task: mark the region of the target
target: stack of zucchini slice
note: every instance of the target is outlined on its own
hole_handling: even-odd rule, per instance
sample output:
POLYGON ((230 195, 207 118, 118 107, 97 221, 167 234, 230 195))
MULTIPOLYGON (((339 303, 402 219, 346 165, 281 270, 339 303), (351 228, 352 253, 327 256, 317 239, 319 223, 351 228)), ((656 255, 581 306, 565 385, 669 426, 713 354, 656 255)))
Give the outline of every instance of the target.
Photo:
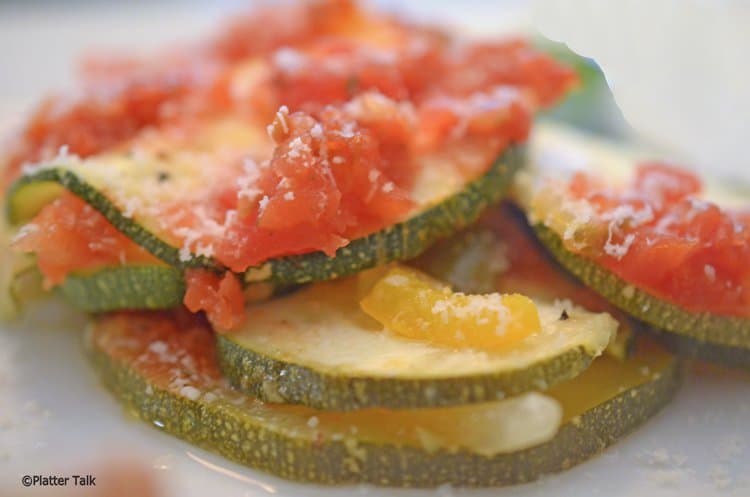
MULTIPOLYGON (((672 399, 682 379, 682 354, 750 369, 750 319, 688 310, 631 284, 588 257, 567 249, 563 234, 536 211, 534 200, 539 182, 584 167, 608 177, 628 178, 641 154, 562 128, 536 123, 530 143, 510 143, 483 174, 468 180, 460 159, 490 158, 469 148, 425 153, 409 193, 415 207, 407 219, 350 242, 332 255, 317 251, 275 258, 233 274, 230 263, 195 242, 202 234, 178 235, 164 218, 163 205, 190 205, 207 197, 206 185, 238 180, 242 159, 272 156, 272 132, 256 122, 226 115, 203 120, 189 143, 164 137, 145 147, 125 144, 82 159, 66 155, 29 167, 3 193, 5 214, 0 221, 0 317, 11 316, 42 287, 35 256, 10 251, 12 238, 34 228, 32 220, 61 195, 73 195, 102 216, 142 256, 99 267, 68 273, 55 289, 74 307, 94 315, 85 335, 88 353, 103 382, 130 411, 159 429, 245 465, 294 480, 329 484, 358 483, 405 487, 506 485, 531 481, 543 475, 565 470, 599 453, 656 414, 672 399), (193 275, 230 276, 238 311, 246 301, 248 322, 230 332, 214 330, 206 317, 183 309, 188 279, 193 275), (534 318, 508 319, 516 308, 503 304, 505 297, 515 297, 534 318), (509 323, 527 327, 520 338, 507 339, 509 323), (404 333, 395 329, 410 319, 419 333, 404 333), (471 339, 472 333, 501 343, 497 348, 471 339), (371 307, 375 287, 389 299, 371 307), (387 305, 387 319, 372 310, 387 305), (204 167, 217 156, 222 166, 204 167), (433 290, 446 299, 433 301, 433 290)), ((288 127, 282 113, 278 125, 288 127)))
MULTIPOLYGON (((104 382, 133 413, 163 430, 249 466, 295 480, 328 483, 360 482, 392 486, 433 486, 445 483, 464 486, 503 485, 524 482, 567 468, 593 456, 659 411, 673 397, 681 378, 681 362, 644 336, 636 338, 632 332, 641 326, 602 301, 590 295, 543 254, 518 212, 507 205, 490 207, 502 197, 525 160, 523 146, 509 147, 487 173, 469 184, 440 188, 440 196, 426 196, 418 212, 406 221, 349 244, 332 257, 315 253, 272 260, 244 274, 248 294, 277 295, 269 301, 250 303, 250 318, 243 328, 230 334, 215 334, 204 319, 177 309, 184 291, 183 272, 189 268, 222 269, 208 256, 179 257, 179 249, 153 232, 154 220, 126 216, 109 190, 102 168, 83 163, 57 163, 24 176, 7 193, 8 219, 14 224, 24 223, 65 188, 83 199, 117 228, 160 260, 159 264, 115 267, 69 277, 60 289, 73 305, 92 312, 117 311, 96 316, 86 336, 90 355, 104 382), (394 335, 360 308, 365 283, 394 261, 403 261, 466 293, 519 292, 530 296, 537 307, 542 328, 504 353, 468 348, 451 348, 394 335), (513 270, 513 256, 530 257, 529 246, 540 258, 537 275, 513 270), (510 226, 528 245, 517 246, 506 230, 510 226)), ((158 161, 141 159, 124 167, 135 181, 158 174, 158 161)), ((132 159, 117 157, 118 164, 132 159)))
MULTIPOLYGON (((639 343, 637 353, 624 361, 606 355, 596 359, 583 374, 542 391, 541 384, 524 391, 521 381, 511 397, 497 401, 509 376, 537 375, 534 370, 545 365, 517 359, 513 365, 465 351, 427 351, 435 360, 425 363, 424 355, 411 366, 403 363, 420 344, 400 343, 383 336, 385 357, 370 347, 383 332, 370 330, 367 359, 374 362, 350 373, 347 367, 332 368, 333 355, 345 356, 350 343, 336 345, 338 335, 306 351, 308 356, 320 355, 319 364, 294 365, 295 354, 289 354, 283 367, 278 357, 264 357, 254 350, 246 361, 232 362, 236 352, 218 347, 218 360, 233 382, 274 402, 262 402, 227 385, 214 356, 213 336, 206 327, 164 313, 157 316, 116 314, 98 318, 90 332, 91 356, 106 385, 139 417, 161 429, 241 463, 291 479, 323 483, 369 483, 392 486, 434 486, 446 483, 464 486, 503 485, 531 481, 541 475, 566 469, 596 454, 657 412, 671 397, 679 383, 680 369, 675 358, 650 342, 639 343), (317 409, 310 405, 367 406, 356 410, 317 409), (279 403, 292 398, 308 405, 279 403), (464 363, 463 372, 446 366, 464 363), (479 364, 466 367, 464 359, 476 360, 479 364), (457 402, 461 405, 433 407, 457 402)), ((280 332, 302 335, 306 332, 277 323, 280 332)), ((572 315, 570 324, 585 322, 587 317, 572 315)), ((548 383, 556 383, 562 376, 546 373, 548 383)), ((295 307, 299 302, 283 300, 277 306, 295 307)), ((347 328, 357 334, 357 326, 350 323, 347 328)))
MULTIPOLYGON (((105 217, 112 225, 155 257, 159 263, 108 267, 68 276, 58 288, 72 305, 88 312, 102 312, 120 309, 168 309, 181 305, 185 290, 183 271, 194 268, 222 271, 221 264, 212 258, 192 253, 186 257, 180 254, 180 248, 158 233, 159 219, 129 215, 121 191, 135 192, 132 198, 145 202, 147 196, 154 196, 162 200, 176 198, 204 185, 193 178, 199 175, 200 160, 189 158, 164 164, 164 149, 151 153, 115 153, 86 160, 58 160, 44 165, 17 180, 7 191, 6 216, 10 225, 18 227, 29 221, 46 205, 66 190, 76 195, 105 217), (170 172, 170 181, 158 181, 159 173, 167 168, 170 172), (145 182, 149 183, 148 194, 139 189, 145 182)), ((259 298, 296 285, 346 276, 384 263, 409 259, 418 255, 435 242, 474 222, 486 207, 499 200, 509 189, 515 174, 525 162, 525 145, 508 147, 485 173, 470 182, 460 179, 451 164, 431 164, 416 181, 412 192, 419 205, 414 214, 408 219, 362 238, 353 240, 331 257, 320 251, 271 259, 260 266, 247 269, 241 277, 247 288, 247 294, 259 298)), ((256 131, 243 129, 245 134, 256 131)), ((242 128, 254 128, 243 123, 242 128)))
MULTIPOLYGON (((88 333, 91 356, 107 386, 139 417, 166 431, 239 462, 295 480, 328 483, 364 482, 392 486, 434 486, 446 483, 464 486, 504 485, 524 482, 568 468, 596 454, 659 411, 672 397, 681 381, 680 361, 653 342, 641 337, 627 356, 608 348, 622 324, 607 314, 587 311, 570 301, 537 299, 543 330, 505 355, 470 349, 450 349, 392 335, 360 309, 358 303, 364 275, 309 286, 266 303, 254 304, 248 325, 232 335, 213 335, 204 322, 173 312, 155 314, 108 314, 96 320, 88 333)), ((413 264, 422 265, 437 252, 454 274, 486 264, 471 246, 449 258, 444 246, 464 242, 468 232, 442 243, 413 264)), ((489 213, 479 223, 483 230, 495 215, 515 224, 521 221, 506 211, 489 213)), ((551 280, 567 278, 550 264, 551 280)))

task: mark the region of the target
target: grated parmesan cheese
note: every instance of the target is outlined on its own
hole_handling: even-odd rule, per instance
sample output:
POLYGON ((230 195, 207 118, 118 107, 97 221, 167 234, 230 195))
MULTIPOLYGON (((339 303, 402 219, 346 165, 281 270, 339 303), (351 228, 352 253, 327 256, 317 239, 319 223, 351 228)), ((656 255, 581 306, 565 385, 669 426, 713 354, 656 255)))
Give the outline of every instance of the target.
POLYGON ((510 319, 510 314, 506 306, 502 301, 502 294, 496 293, 481 295, 468 295, 458 292, 453 295, 460 298, 458 302, 454 299, 449 299, 439 300, 432 305, 431 312, 440 317, 443 321, 447 323, 449 318, 454 316, 459 319, 476 318, 479 325, 489 323, 490 316, 496 317, 498 324, 495 330, 495 334, 502 337, 506 332, 507 326, 510 319))
POLYGON ((214 248, 213 244, 204 244, 199 242, 196 244, 195 255, 204 257, 209 258, 213 257, 214 253, 214 248))
POLYGON ((282 47, 275 52, 272 58, 273 64, 283 71, 289 73, 297 72, 303 67, 305 66, 307 59, 300 51, 287 47, 282 47))
POLYGON ((278 110, 276 115, 279 121, 282 126, 284 133, 288 133, 289 129, 286 118, 289 114, 289 110, 286 105, 282 105, 278 110))
POLYGON ((164 355, 168 351, 168 347, 166 343, 162 341, 154 341, 149 344, 148 350, 158 355, 164 355))
MULTIPOLYGON (((595 214, 593 206, 588 202, 584 200, 576 201, 565 201, 561 207, 564 213, 572 215, 572 219, 566 226, 562 236, 564 241, 573 241, 578 230, 582 227, 587 225, 594 218, 595 214)), ((544 224, 553 225, 548 219, 544 224)))
POLYGON ((716 271, 714 267, 711 265, 708 264, 704 265, 704 273, 709 282, 713 282, 712 283, 716 281, 716 271))
POLYGON ((352 138, 355 136, 356 126, 357 125, 353 122, 348 121, 342 124, 341 130, 337 133, 343 138, 352 138))
POLYGON ((609 221, 608 230, 608 237, 604 247, 605 253, 619 260, 624 257, 635 240, 635 235, 631 233, 626 235, 621 243, 613 243, 614 236, 621 233, 621 229, 626 223, 633 227, 638 227, 654 219, 654 214, 652 209, 648 204, 638 211, 632 205, 620 205, 614 209, 606 212, 601 216, 603 221, 609 221))
POLYGON ((313 138, 318 139, 318 140, 323 139, 324 135, 322 126, 318 123, 317 123, 311 128, 310 133, 313 138))
POLYGON ((260 168, 256 162, 252 159, 248 158, 243 163, 243 170, 244 174, 238 177, 235 184, 238 186, 238 191, 237 195, 238 199, 246 198, 251 201, 255 199, 262 192, 255 186, 260 176, 260 168))
POLYGON ((302 141, 301 137, 295 137, 289 144, 289 148, 288 157, 293 158, 299 158, 304 154, 311 153, 311 149, 307 144, 302 141))
POLYGON ((78 155, 69 153, 69 149, 68 145, 62 145, 59 148, 56 156, 49 160, 32 163, 26 163, 21 168, 22 175, 30 175, 42 170, 57 167, 61 165, 61 163, 67 165, 76 165, 83 162, 78 155))
POLYGON ((192 257, 192 252, 191 248, 195 242, 197 242, 200 237, 200 233, 196 230, 188 227, 180 227, 175 230, 176 235, 183 238, 183 242, 179 250, 178 254, 180 261, 185 262, 189 261, 192 257))
POLYGON ((225 214, 225 218, 223 226, 225 229, 229 227, 231 225, 237 220, 238 212, 236 209, 229 209, 225 214))
POLYGON ((635 234, 628 234, 622 243, 618 244, 612 242, 613 232, 610 226, 608 238, 603 248, 605 253, 619 260, 621 260, 627 253, 630 247, 635 240, 635 234))
POLYGON ((259 215, 263 213, 267 207, 270 200, 268 196, 269 195, 264 195, 260 200, 258 203, 259 209, 259 215))
POLYGON ((181 262, 185 262, 189 261, 192 257, 192 254, 188 244, 184 243, 180 248, 178 252, 178 257, 181 262))
POLYGON ((125 209, 122 211, 122 215, 126 218, 132 218, 134 214, 136 209, 138 209, 140 205, 140 201, 137 197, 132 197, 127 200, 125 205, 125 209))
POLYGON ((33 223, 29 223, 22 226, 19 230, 11 239, 11 245, 31 234, 35 233, 39 231, 39 226, 33 223))
POLYGON ((196 388, 192 386, 187 385, 180 389, 180 394, 191 400, 197 400, 200 396, 200 391, 196 388))

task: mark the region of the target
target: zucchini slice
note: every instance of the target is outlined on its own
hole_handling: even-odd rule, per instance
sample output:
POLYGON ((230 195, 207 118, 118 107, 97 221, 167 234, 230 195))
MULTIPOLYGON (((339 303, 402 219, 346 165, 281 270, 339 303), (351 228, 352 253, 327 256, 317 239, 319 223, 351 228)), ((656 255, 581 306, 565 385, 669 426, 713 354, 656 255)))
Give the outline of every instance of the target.
POLYGON ((518 293, 530 296, 539 301, 567 300, 587 310, 595 312, 608 312, 618 323, 617 334, 610 342, 605 352, 617 358, 624 359, 632 352, 635 341, 635 335, 641 324, 613 306, 558 265, 536 238, 524 215, 508 202, 486 210, 475 225, 449 238, 438 242, 419 257, 408 263, 449 284, 458 291, 477 294, 494 292, 507 293, 518 293))
POLYGON ((25 304, 41 292, 41 277, 35 269, 26 259, 6 249, 0 249, 0 322, 11 320, 18 317, 25 304))
POLYGON ((602 353, 615 333, 617 324, 607 313, 595 314, 562 302, 552 304, 537 302, 542 329, 508 353, 496 354, 469 349, 452 349, 412 340, 389 333, 360 309, 356 278, 312 285, 293 294, 251 308, 252 320, 231 334, 216 336, 220 368, 233 386, 246 393, 267 401, 297 403, 324 409, 347 410, 369 407, 407 408, 447 406, 495 400, 538 389, 572 378, 587 368, 593 359, 602 353))
POLYGON ((677 360, 654 345, 644 344, 636 355, 624 363, 603 357, 577 379, 558 385, 545 394, 531 392, 512 399, 460 407, 395 411, 371 409, 348 412, 321 411, 301 406, 266 404, 227 388, 215 364, 212 338, 207 328, 168 313, 133 313, 102 316, 89 331, 88 342, 92 361, 105 384, 133 414, 161 430, 218 453, 237 462, 293 480, 330 484, 345 483, 367 483, 390 486, 429 487, 447 483, 460 486, 495 486, 531 481, 542 475, 566 469, 598 453, 660 410, 671 398, 680 382, 681 369, 677 360))
POLYGON ((26 302, 33 299, 41 293, 41 277, 35 267, 35 262, 33 257, 13 251, 10 246, 11 236, 11 231, 6 224, 4 219, 0 219, 0 322, 16 318, 26 302))
POLYGON ((349 275, 390 262, 407 260, 416 257, 440 239, 444 238, 473 223, 487 207, 502 199, 510 188, 516 173, 525 163, 526 149, 524 145, 512 145, 505 150, 485 174, 467 184, 456 184, 455 179, 449 179, 447 188, 444 180, 451 175, 449 166, 426 167, 424 174, 416 188, 419 192, 417 196, 426 207, 409 219, 363 238, 354 240, 339 250, 333 258, 319 252, 274 259, 258 268, 251 268, 244 274, 247 283, 269 283, 275 287, 288 287, 296 284, 323 281, 349 275))
MULTIPOLYGON (((185 289, 184 279, 180 271, 168 265, 131 265, 118 267, 107 267, 93 272, 70 274, 56 289, 72 306, 87 312, 102 312, 119 309, 158 309, 173 308, 181 305, 185 289)), ((4 225, 5 221, 0 219, 0 320, 13 318, 17 316, 25 303, 42 294, 42 277, 37 269, 33 256, 16 252, 10 248, 10 231, 4 225)))
MULTIPOLYGON (((474 221, 486 207, 502 198, 510 186, 514 175, 525 161, 525 146, 516 144, 506 149, 483 175, 467 183, 447 159, 425 158, 426 165, 412 192, 420 208, 409 219, 362 238, 353 240, 332 257, 320 252, 277 258, 247 270, 243 276, 250 289, 248 296, 264 297, 284 288, 299 284, 336 278, 389 262, 415 257, 436 241, 451 234, 474 221)), ((127 211, 127 200, 147 195, 150 202, 181 195, 183 189, 193 191, 210 182, 199 169, 195 158, 187 152, 176 158, 163 158, 164 150, 156 150, 153 157, 146 153, 125 155, 109 154, 84 161, 70 160, 35 169, 18 179, 7 192, 6 216, 14 226, 28 221, 45 205, 66 189, 87 202, 126 236, 169 265, 181 271, 187 268, 202 268, 218 271, 224 270, 217 261, 205 255, 191 254, 187 257, 176 244, 159 234, 159 220, 140 212, 133 215, 127 211), (157 180, 164 171, 169 171, 170 180, 163 185, 157 180)), ((151 292, 149 286, 153 281, 166 278, 166 269, 148 273, 143 267, 132 271, 125 265, 121 268, 104 268, 105 275, 88 274, 76 276, 71 284, 74 305, 83 301, 77 295, 92 295, 102 282, 128 285, 127 297, 117 298, 115 288, 106 294, 114 299, 99 298, 88 301, 84 309, 95 311, 118 309, 121 304, 147 303, 151 296, 139 292, 151 292)), ((244 129, 238 130, 224 123, 230 133, 251 141, 253 135, 244 129)), ((170 279, 170 289, 176 289, 178 284, 170 279)), ((164 306, 173 300, 162 300, 158 304, 164 306)))
MULTIPOLYGON (((586 285, 620 309, 650 326, 645 327, 672 349, 688 356, 707 360, 734 367, 750 368, 750 319, 719 315, 706 312, 691 312, 679 306, 663 300, 627 282, 592 260, 571 252, 564 247, 561 237, 531 212, 530 202, 536 177, 551 169, 557 172, 585 167, 602 169, 608 175, 620 178, 627 177, 635 160, 643 155, 641 151, 627 149, 571 131, 545 126, 538 130, 531 149, 533 169, 519 178, 514 188, 513 196, 526 211, 538 238, 557 262, 586 285)), ((722 201, 722 205, 747 205, 748 199, 740 192, 729 191, 720 184, 708 182, 706 186, 707 197, 722 201)))

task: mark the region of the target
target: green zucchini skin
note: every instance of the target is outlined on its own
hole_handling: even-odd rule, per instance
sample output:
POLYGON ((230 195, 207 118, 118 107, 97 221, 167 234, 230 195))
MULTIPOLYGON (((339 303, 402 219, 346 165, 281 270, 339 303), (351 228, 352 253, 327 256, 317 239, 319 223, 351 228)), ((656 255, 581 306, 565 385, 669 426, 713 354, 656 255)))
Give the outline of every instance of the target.
POLYGON ((733 367, 750 369, 750 320, 736 317, 690 312, 674 304, 667 302, 633 286, 594 262, 565 249, 559 236, 543 224, 535 224, 534 230, 538 238, 558 262, 567 270, 614 305, 648 325, 643 328, 650 331, 668 346, 679 353, 733 367))
POLYGON ((177 269, 170 266, 147 266, 130 265, 118 267, 106 268, 87 275, 69 275, 57 289, 71 305, 86 312, 98 313, 121 309, 170 309, 181 305, 185 291, 185 283, 182 273, 177 269))
POLYGON ((679 361, 674 361, 651 381, 625 391, 610 400, 587 411, 561 427, 554 439, 537 446, 508 454, 484 456, 461 450, 428 452, 417 447, 365 442, 350 438, 315 440, 298 433, 269 428, 247 415, 242 408, 230 402, 208 402, 188 398, 154 386, 126 363, 115 360, 95 345, 88 352, 106 387, 110 389, 129 411, 144 421, 179 438, 217 453, 236 462, 292 480, 325 484, 366 483, 385 486, 412 487, 433 487, 444 484, 466 487, 498 486, 530 482, 544 475, 565 470, 597 454, 655 414, 670 401, 680 384, 682 369, 679 361), (352 455, 353 440, 357 456, 352 455))
MULTIPOLYGON (((273 259, 260 267, 248 269, 243 276, 245 285, 258 288, 257 296, 267 297, 300 284, 337 278, 392 261, 408 259, 417 256, 439 239, 447 236, 475 221, 485 208, 502 198, 508 190, 515 174, 525 164, 526 148, 523 144, 508 148, 483 176, 467 184, 464 189, 407 220, 362 238, 354 240, 331 257, 319 252, 273 259)), ((33 187, 40 184, 58 184, 88 203, 122 233, 162 261, 182 272, 190 268, 201 268, 219 272, 225 270, 215 259, 195 255, 187 260, 180 260, 179 249, 169 244, 121 212, 106 196, 73 172, 62 167, 51 167, 23 176, 12 185, 7 194, 6 216, 13 225, 28 221, 20 202, 34 194, 33 187)), ((102 274, 90 273, 85 276, 70 276, 60 289, 73 305, 83 310, 96 312, 120 309, 147 309, 164 308, 171 302, 178 306, 182 299, 176 299, 177 290, 183 289, 172 276, 157 266, 152 275, 144 267, 130 266, 119 268, 105 268, 102 274), (151 284, 167 284, 163 295, 151 295, 160 288, 151 284), (127 285, 121 287, 118 295, 117 285, 127 285)))
POLYGON ((492 401, 547 387, 553 384, 571 379, 588 368, 594 358, 584 347, 575 348, 526 368, 455 378, 419 379, 339 375, 316 370, 310 367, 279 360, 254 351, 233 341, 230 335, 217 335, 216 343, 219 368, 235 389, 264 401, 296 403, 320 409, 345 411, 377 406, 392 409, 442 407, 492 401))

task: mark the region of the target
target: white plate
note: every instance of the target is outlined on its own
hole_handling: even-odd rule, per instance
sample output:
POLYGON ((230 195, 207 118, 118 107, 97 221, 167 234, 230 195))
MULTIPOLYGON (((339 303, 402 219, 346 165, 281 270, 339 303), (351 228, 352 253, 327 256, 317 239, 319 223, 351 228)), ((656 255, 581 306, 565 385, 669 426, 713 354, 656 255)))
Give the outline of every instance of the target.
MULTIPOLYGON (((20 484, 23 474, 78 474, 96 472, 102 460, 125 455, 142 462, 163 484, 168 496, 236 495, 241 496, 304 496, 394 495, 400 497, 436 495, 499 496, 566 496, 597 495, 615 497, 636 496, 750 496, 750 377, 746 374, 723 372, 705 368, 692 372, 676 400, 654 419, 601 456, 559 475, 535 483, 506 489, 458 490, 445 487, 430 491, 405 491, 364 487, 323 487, 290 483, 240 466, 186 444, 130 418, 102 387, 84 359, 80 333, 86 319, 53 301, 31 308, 22 322, 0 327, 0 495, 30 495, 20 484)), ((0 48, 0 123, 18 121, 20 114, 44 91, 71 85, 72 56, 88 46, 136 46, 140 48, 159 42, 190 38, 185 32, 203 33, 210 27, 223 7, 185 8, 181 1, 114 12, 112 7, 85 8, 85 3, 63 9, 61 3, 24 6, 20 13, 7 6, 0 7, 0 48), (175 14, 175 5, 184 7, 175 14)), ((486 32, 488 19, 503 27, 524 18, 523 2, 509 2, 511 9, 486 15, 491 2, 472 2, 465 23, 481 23, 486 32)), ((410 9, 428 11, 432 15, 453 11, 446 1, 410 3, 410 9)), ((49 488, 40 495, 57 495, 57 489, 49 488)))
POLYGON ((376 497, 391 495, 402 497, 455 494, 476 497, 505 495, 577 497, 583 495, 624 496, 750 496, 749 461, 750 379, 746 374, 722 372, 704 367, 691 373, 675 401, 642 428, 594 459, 559 475, 548 477, 539 482, 507 489, 457 490, 445 487, 432 491, 402 491, 364 487, 324 487, 291 483, 237 465, 167 435, 130 417, 102 386, 86 361, 80 339, 86 318, 66 308, 59 302, 50 301, 31 308, 24 320, 0 330, 0 493, 21 489, 20 478, 27 474, 97 474, 98 463, 109 458, 120 458, 124 454, 149 466, 164 485, 168 496, 240 495, 253 496, 273 495, 295 497, 366 495, 376 497))

